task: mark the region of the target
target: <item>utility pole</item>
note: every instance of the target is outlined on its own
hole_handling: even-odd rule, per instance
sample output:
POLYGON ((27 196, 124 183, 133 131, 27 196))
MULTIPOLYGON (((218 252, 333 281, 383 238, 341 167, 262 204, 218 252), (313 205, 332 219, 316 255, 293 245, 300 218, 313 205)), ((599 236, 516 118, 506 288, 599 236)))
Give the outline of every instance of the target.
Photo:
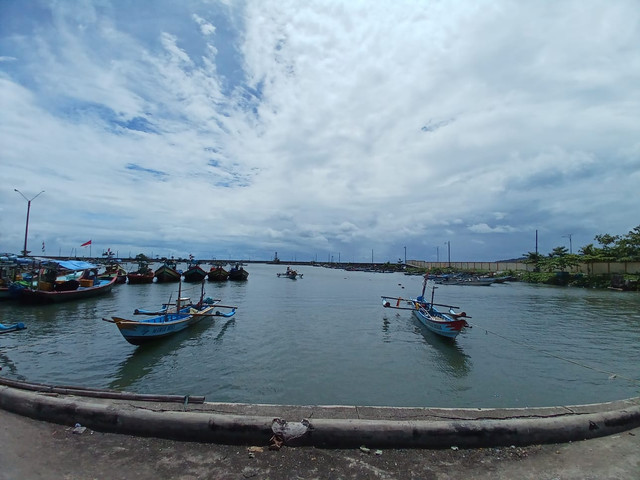
POLYGON ((567 238, 569 239, 570 247, 570 254, 572 254, 572 234, 570 233, 566 235, 563 235, 563 238, 567 238))

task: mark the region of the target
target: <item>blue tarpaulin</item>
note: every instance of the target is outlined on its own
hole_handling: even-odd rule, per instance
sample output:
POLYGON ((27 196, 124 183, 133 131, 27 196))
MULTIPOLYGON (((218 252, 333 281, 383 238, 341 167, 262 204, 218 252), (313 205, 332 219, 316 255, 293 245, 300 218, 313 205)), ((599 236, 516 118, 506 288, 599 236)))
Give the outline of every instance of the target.
POLYGON ((57 264, 66 269, 71 270, 77 271, 78 270, 82 270, 94 268, 99 268, 95 265, 84 261, 66 260, 68 261, 56 261, 57 264))

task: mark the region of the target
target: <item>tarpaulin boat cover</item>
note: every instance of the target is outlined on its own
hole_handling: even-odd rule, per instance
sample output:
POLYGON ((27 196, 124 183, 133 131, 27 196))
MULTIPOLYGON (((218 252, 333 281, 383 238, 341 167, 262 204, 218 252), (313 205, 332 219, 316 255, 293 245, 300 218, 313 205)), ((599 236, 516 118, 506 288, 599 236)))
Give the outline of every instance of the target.
POLYGON ((66 269, 75 271, 95 268, 99 268, 95 265, 87 262, 81 261, 67 260, 69 261, 56 261, 57 264, 66 269))

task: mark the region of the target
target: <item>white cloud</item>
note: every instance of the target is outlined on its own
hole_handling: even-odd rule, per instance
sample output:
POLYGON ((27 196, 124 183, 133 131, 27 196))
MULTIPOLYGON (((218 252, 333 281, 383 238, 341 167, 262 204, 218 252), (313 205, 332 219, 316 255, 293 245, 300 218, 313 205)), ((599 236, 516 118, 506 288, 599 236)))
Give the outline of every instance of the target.
POLYGON ((640 130, 636 117, 640 105, 639 12, 632 0, 606 4, 596 2, 524 3, 505 0, 496 2, 377 2, 371 3, 250 1, 245 4, 157 4, 146 23, 132 22, 134 6, 71 8, 59 2, 48 7, 54 22, 18 23, 15 31, 0 33, 0 78, 2 169, 7 191, 0 193, 3 215, 0 224, 0 250, 20 250, 24 205, 12 189, 48 191, 34 203, 32 238, 47 237, 47 245, 64 249, 95 231, 95 245, 136 250, 167 249, 178 255, 222 252, 237 256, 294 251, 308 259, 338 251, 371 252, 395 260, 406 245, 411 257, 434 256, 435 246, 450 240, 460 260, 486 260, 516 256, 527 250, 530 233, 538 229, 553 247, 570 229, 576 245, 590 243, 595 233, 624 233, 636 225, 627 213, 635 208, 640 130), (215 235, 187 235, 195 224, 215 225, 215 235))

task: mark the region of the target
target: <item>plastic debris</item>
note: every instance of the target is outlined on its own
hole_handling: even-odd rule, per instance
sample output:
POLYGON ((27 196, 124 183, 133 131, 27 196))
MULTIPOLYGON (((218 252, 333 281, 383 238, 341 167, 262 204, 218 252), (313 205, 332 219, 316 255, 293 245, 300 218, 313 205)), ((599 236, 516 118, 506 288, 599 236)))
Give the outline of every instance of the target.
POLYGON ((85 432, 86 431, 86 427, 82 426, 80 423, 76 423, 74 428, 72 431, 73 434, 81 434, 85 432))
POLYGON ((459 447, 455 446, 451 446, 451 449, 454 450, 454 451, 459 449, 459 447))
POLYGON ((376 450, 374 453, 375 456, 381 456, 383 452, 381 451, 383 450, 376 450))
POLYGON ((264 448, 259 446, 251 446, 246 449, 251 453, 262 453, 264 452, 264 448))
POLYGON ((272 430, 275 435, 280 437, 284 443, 303 436, 310 430, 314 430, 308 419, 304 419, 300 422, 288 422, 279 418, 274 418, 272 425, 272 430))
POLYGON ((363 453, 367 453, 368 454, 372 451, 364 445, 360 447, 360 449, 363 453))

